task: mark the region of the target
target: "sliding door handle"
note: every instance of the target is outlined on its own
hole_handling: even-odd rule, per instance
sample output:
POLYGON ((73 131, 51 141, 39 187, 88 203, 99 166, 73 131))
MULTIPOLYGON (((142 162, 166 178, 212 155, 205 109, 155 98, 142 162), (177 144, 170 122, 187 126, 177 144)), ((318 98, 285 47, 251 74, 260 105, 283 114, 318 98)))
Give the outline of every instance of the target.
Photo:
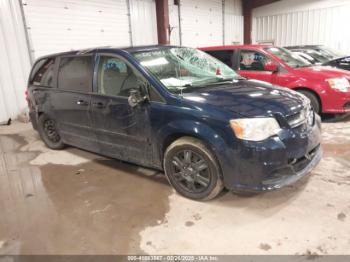
POLYGON ((86 106, 88 106, 90 104, 86 101, 82 100, 78 100, 77 103, 77 105, 86 106))

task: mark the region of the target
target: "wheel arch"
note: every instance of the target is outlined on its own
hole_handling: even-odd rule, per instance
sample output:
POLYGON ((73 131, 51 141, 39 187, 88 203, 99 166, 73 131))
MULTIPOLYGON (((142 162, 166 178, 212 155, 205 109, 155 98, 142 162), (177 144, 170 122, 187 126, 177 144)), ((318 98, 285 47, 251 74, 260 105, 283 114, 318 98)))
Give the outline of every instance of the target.
POLYGON ((315 91, 314 90, 307 87, 297 87, 292 89, 295 91, 306 91, 313 94, 314 95, 315 95, 320 105, 320 108, 322 112, 323 106, 322 101, 320 95, 315 91))
POLYGON ((226 159, 225 158, 225 150, 228 146, 225 141, 223 137, 217 132, 209 126, 204 123, 202 123, 195 121, 182 120, 184 121, 178 121, 167 126, 161 130, 158 136, 158 143, 159 161, 163 169, 164 154, 166 150, 173 142, 182 137, 190 137, 195 138, 201 141, 210 150, 217 161, 219 165, 222 172, 223 172, 222 168, 226 159))

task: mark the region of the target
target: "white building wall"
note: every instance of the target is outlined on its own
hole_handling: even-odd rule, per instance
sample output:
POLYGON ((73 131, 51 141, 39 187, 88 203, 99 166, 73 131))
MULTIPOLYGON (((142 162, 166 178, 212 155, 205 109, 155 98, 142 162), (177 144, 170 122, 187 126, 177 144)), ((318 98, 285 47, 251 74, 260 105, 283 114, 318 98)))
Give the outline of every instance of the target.
POLYGON ((8 0, 0 0, 0 56, 1 60, 0 67, 0 123, 6 121, 10 118, 15 118, 20 112, 25 111, 27 105, 25 99, 25 93, 28 75, 30 68, 30 60, 21 11, 20 6, 18 1, 8 0))
POLYGON ((350 52, 350 33, 345 29, 348 23, 348 18, 350 11, 350 1, 346 0, 285 0, 255 9, 253 13, 253 27, 252 34, 253 42, 257 43, 262 42, 272 42, 279 46, 314 44, 321 44, 346 52, 350 52))

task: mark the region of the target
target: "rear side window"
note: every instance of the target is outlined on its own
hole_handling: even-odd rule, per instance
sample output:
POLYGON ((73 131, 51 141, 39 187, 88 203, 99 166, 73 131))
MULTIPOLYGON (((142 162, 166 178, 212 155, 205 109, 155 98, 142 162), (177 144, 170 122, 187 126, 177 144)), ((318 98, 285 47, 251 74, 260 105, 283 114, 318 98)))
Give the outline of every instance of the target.
POLYGON ((83 92, 87 93, 92 91, 92 71, 93 73, 92 64, 92 56, 77 56, 73 57, 61 57, 58 74, 58 85, 59 89, 72 91, 83 92))
POLYGON ((233 62, 232 64, 233 59, 232 58, 233 54, 233 50, 219 50, 215 51, 206 51, 207 53, 221 61, 231 68, 233 67, 233 62))
POLYGON ((55 67, 55 58, 46 58, 37 62, 34 67, 32 73, 32 75, 30 83, 32 85, 38 86, 53 87, 54 65, 55 67))

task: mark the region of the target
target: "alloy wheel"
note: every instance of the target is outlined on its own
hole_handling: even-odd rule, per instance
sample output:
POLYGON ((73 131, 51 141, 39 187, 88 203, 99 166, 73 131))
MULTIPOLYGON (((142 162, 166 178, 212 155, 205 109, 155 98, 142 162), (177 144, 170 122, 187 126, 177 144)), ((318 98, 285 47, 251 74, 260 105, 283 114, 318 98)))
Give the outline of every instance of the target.
POLYGON ((172 161, 172 173, 176 183, 180 186, 185 190, 192 193, 200 193, 204 191, 209 187, 211 178, 211 173, 207 161, 199 154, 187 149, 188 150, 182 150, 178 152, 173 156, 172 161))

